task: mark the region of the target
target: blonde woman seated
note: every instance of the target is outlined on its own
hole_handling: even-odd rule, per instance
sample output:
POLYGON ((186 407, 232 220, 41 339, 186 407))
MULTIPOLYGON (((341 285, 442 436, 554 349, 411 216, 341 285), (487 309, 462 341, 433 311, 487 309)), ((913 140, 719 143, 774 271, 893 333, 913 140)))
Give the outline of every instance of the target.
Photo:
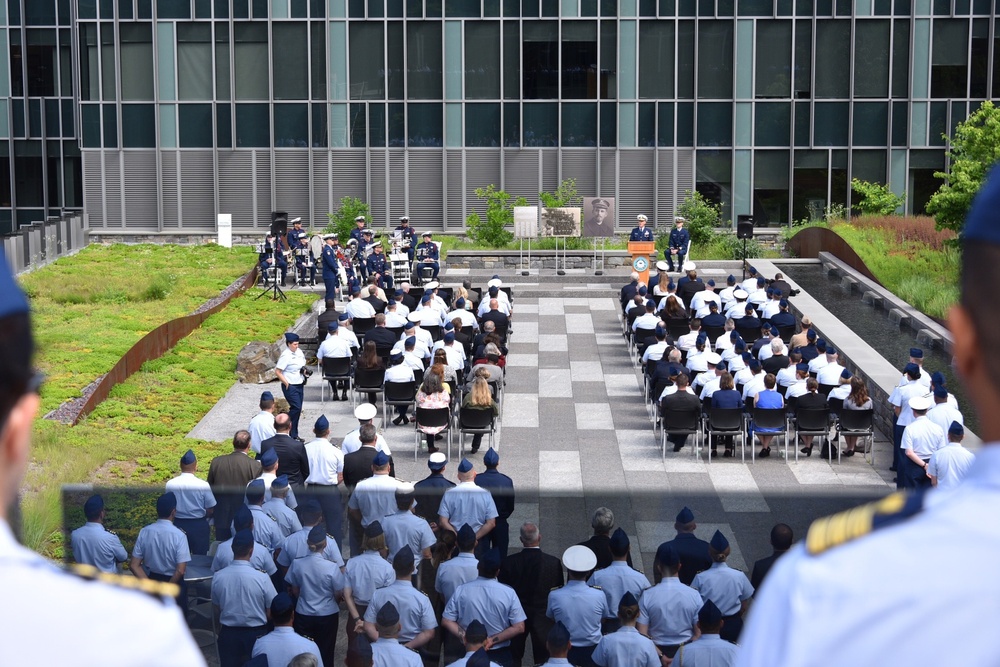
MULTIPOLYGON (((494 417, 499 415, 499 407, 492 396, 488 382, 490 375, 489 371, 485 369, 478 369, 471 385, 471 389, 464 397, 462 407, 478 409, 491 409, 494 417)), ((481 444, 483 434, 474 434, 472 442, 471 453, 477 453, 481 444)))
MULTIPOLYGON (((416 403, 418 408, 431 409, 447 408, 450 404, 450 395, 442 381, 442 369, 435 373, 433 365, 424 378, 423 383, 416 396, 416 403)), ((434 444, 436 439, 440 438, 439 433, 445 429, 448 425, 434 426, 427 426, 420 424, 418 419, 417 428, 425 435, 429 454, 437 453, 438 449, 434 444)))

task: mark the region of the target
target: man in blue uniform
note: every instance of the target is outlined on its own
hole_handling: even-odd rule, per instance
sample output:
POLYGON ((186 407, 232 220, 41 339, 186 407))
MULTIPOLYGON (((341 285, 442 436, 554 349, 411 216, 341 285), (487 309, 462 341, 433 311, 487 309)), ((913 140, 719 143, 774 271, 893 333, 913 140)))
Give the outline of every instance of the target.
POLYGON ((355 223, 355 228, 350 231, 350 239, 355 240, 358 244, 359 250, 362 246, 363 232, 366 227, 366 220, 365 216, 357 216, 354 221, 355 223))
POLYGON ((463 524, 467 524, 475 530, 477 539, 481 540, 494 528, 498 513, 490 492, 475 485, 476 471, 468 460, 463 458, 458 467, 459 485, 445 492, 440 504, 438 522, 441 527, 457 534, 458 530, 463 524))
POLYGON ((645 227, 648 220, 646 215, 641 214, 637 216, 637 227, 633 228, 630 234, 629 241, 654 241, 652 230, 645 227))
POLYGON ((184 584, 184 574, 191 555, 185 534, 173 524, 176 511, 177 499, 174 493, 168 492, 160 495, 156 502, 157 521, 141 529, 134 545, 129 567, 135 577, 142 579, 147 578, 162 582, 167 582, 179 585, 178 604, 182 610, 187 608, 186 588, 184 584))
POLYGON ((255 643, 258 638, 266 634, 271 605, 277 594, 270 577, 249 565, 254 546, 254 539, 250 530, 240 530, 234 537, 232 543, 234 559, 229 565, 216 573, 211 584, 211 600, 219 611, 220 630, 218 637, 218 649, 221 667, 239 667, 249 660, 255 643))
POLYGON ((308 239, 308 232, 302 229, 302 222, 301 217, 297 217, 292 220, 293 229, 287 231, 287 239, 289 247, 293 249, 301 247, 301 240, 304 238, 308 239))
POLYGON ((87 521, 85 525, 73 531, 71 535, 72 552, 75 562, 90 565, 103 572, 112 573, 120 572, 117 564, 128 561, 128 555, 117 535, 103 527, 106 514, 103 498, 99 495, 93 495, 84 504, 84 514, 87 521))
POLYGON ((427 464, 431 474, 414 484, 414 497, 416 501, 414 512, 419 516, 427 520, 433 531, 438 532, 438 513, 441 500, 444 494, 449 489, 456 485, 444 476, 447 458, 443 453, 438 452, 430 455, 427 464))
POLYGON ((321 257, 322 269, 322 274, 325 290, 325 302, 332 302, 336 300, 337 296, 337 290, 339 286, 339 262, 336 256, 335 245, 337 238, 337 234, 328 234, 324 236, 324 244, 321 257))
POLYGON ((406 245, 406 250, 410 264, 412 264, 417 243, 417 236, 415 231, 409 224, 409 217, 405 215, 399 218, 399 224, 394 230, 401 235, 406 245))
POLYGON ((177 499, 177 509, 174 524, 185 533, 191 553, 202 555, 207 553, 210 545, 210 530, 208 521, 212 518, 217 502, 208 483, 194 475, 197 470, 197 460, 193 451, 189 448, 180 460, 181 475, 166 482, 165 489, 175 494, 177 499))
POLYGON ((417 271, 418 275, 422 275, 421 268, 428 267, 432 269, 432 280, 436 280, 439 273, 439 252, 437 246, 432 240, 432 234, 426 231, 423 235, 423 240, 417 247, 417 254, 418 258, 417 271))
POLYGON ((608 607, 604 593, 600 590, 587 585, 586 579, 597 564, 597 557, 589 548, 576 544, 565 551, 562 560, 567 572, 567 582, 565 586, 550 592, 546 614, 553 621, 563 623, 570 633, 572 647, 569 653, 570 664, 586 667, 594 665, 592 655, 601 637, 602 621, 614 618, 614 614, 608 607))
POLYGON ((668 271, 672 272, 675 271, 675 265, 680 268, 684 262, 684 258, 688 248, 688 244, 690 240, 690 233, 684 226, 686 221, 685 218, 679 216, 675 218, 675 228, 670 231, 668 242, 668 247, 664 252, 665 259, 668 263, 668 271))
POLYGON ((384 254, 381 243, 375 243, 373 246, 373 252, 366 260, 367 275, 375 277, 378 285, 387 290, 393 289, 393 281, 391 273, 391 269, 384 254))
POLYGON ((287 261, 284 256, 284 245, 280 237, 276 237, 268 234, 265 241, 264 252, 259 254, 258 262, 261 268, 261 273, 266 276, 265 269, 270 268, 276 268, 276 273, 275 279, 280 281, 284 286, 287 269, 287 261))
POLYGON ((288 665, 297 655, 308 654, 321 658, 321 651, 313 640, 297 633, 293 627, 296 619, 295 602, 288 593, 282 592, 275 596, 271 603, 271 621, 275 627, 272 631, 256 640, 252 650, 252 657, 265 656, 269 665, 288 665))
POLYGON ((513 482, 510 477, 498 471, 499 459, 498 453, 491 447, 484 456, 486 471, 476 476, 474 481, 477 486, 488 489, 494 501, 498 514, 494 528, 480 541, 481 549, 494 548, 500 553, 501 563, 506 559, 508 549, 509 537, 508 519, 514 511, 515 499, 513 482))
MULTIPOLYGON (((697 573, 708 569, 712 563, 709 553, 709 543, 696 537, 694 533, 697 526, 693 512, 686 505, 676 516, 674 527, 678 534, 674 539, 662 544, 661 548, 667 545, 673 546, 679 556, 681 565, 679 578, 682 583, 689 586, 697 573)), ((658 571, 654 576, 654 583, 659 583, 660 577, 658 571)))

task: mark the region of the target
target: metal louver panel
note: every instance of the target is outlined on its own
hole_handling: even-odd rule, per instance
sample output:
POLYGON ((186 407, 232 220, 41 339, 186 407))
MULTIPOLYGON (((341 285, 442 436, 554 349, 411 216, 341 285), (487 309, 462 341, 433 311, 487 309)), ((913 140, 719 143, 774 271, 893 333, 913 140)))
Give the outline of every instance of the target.
MULTIPOLYGON (((463 151, 459 150, 445 150, 446 170, 445 214, 444 219, 446 229, 458 230, 464 228, 464 195, 465 189, 464 176, 463 151)), ((497 155, 497 163, 500 157, 497 155)))
POLYGON ((232 215, 233 229, 247 231, 255 228, 254 219, 254 200, 252 170, 253 153, 247 151, 218 151, 219 184, 219 213, 227 213, 232 215))
POLYGON ((329 153, 324 151, 315 153, 312 158, 313 168, 312 192, 313 198, 313 209, 311 217, 311 226, 313 230, 318 231, 324 228, 330 222, 326 214, 332 211, 329 198, 330 186, 329 153))
POLYGON ((370 197, 368 201, 370 209, 372 226, 382 227, 387 219, 386 210, 386 202, 387 196, 385 163, 387 150, 371 150, 370 155, 370 167, 369 171, 370 197))
POLYGON ((562 150, 562 180, 572 178, 576 180, 577 191, 580 197, 588 197, 597 196, 597 170, 596 166, 597 154, 594 150, 562 150))
POLYGON ((365 150, 333 150, 332 155, 332 170, 333 200, 331 204, 331 213, 339 209, 341 199, 345 197, 355 197, 367 202, 368 180, 365 150))
MULTIPOLYGON (((542 158, 542 184, 541 191, 554 192, 560 183, 559 162, 559 150, 550 149, 540 151, 542 158)), ((530 197, 528 197, 529 201, 533 203, 538 201, 538 190, 530 197)))
POLYGON ((163 229, 179 229, 182 225, 179 208, 180 200, 178 169, 179 155, 177 151, 161 151, 161 175, 163 229))
POLYGON ((152 151, 123 151, 124 166, 125 218, 130 229, 158 229, 157 186, 156 153, 152 151))
POLYGON ((290 220, 296 217, 303 218, 304 227, 309 227, 309 155, 306 150, 277 150, 274 154, 275 171, 274 175, 275 187, 275 210, 286 211, 290 220))
POLYGON ((619 225, 629 229, 638 214, 644 214, 650 217, 650 224, 655 228, 663 221, 655 220, 653 170, 653 151, 645 150, 621 150, 620 155, 619 182, 619 192, 617 202, 619 225))
POLYGON ((695 187, 694 152, 692 149, 677 149, 675 183, 677 195, 677 203, 678 207, 682 202, 685 191, 694 191, 695 187))
POLYGON ((181 162, 181 227, 202 230, 212 230, 216 229, 215 206, 215 186, 213 156, 212 151, 181 151, 179 155, 181 162))
POLYGON ((409 208, 407 201, 407 158, 411 161, 411 174, 414 167, 412 153, 405 151, 388 151, 387 156, 389 163, 389 171, 387 188, 388 196, 386 206, 386 219, 376 219, 375 224, 384 225, 390 229, 398 225, 398 217, 405 214, 415 214, 413 207, 413 189, 411 193, 409 208))
POLYGON ((104 186, 106 211, 106 227, 125 227, 122 208, 122 201, 121 152, 109 152, 105 152, 105 182, 104 186))
POLYGON ((444 195, 443 176, 443 152, 434 150, 409 150, 409 212, 419 229, 441 230, 444 229, 442 199, 444 195))
MULTIPOLYGON (((494 149, 483 149, 481 150, 471 150, 466 152, 466 204, 470 212, 474 209, 482 216, 485 212, 485 201, 476 197, 475 190, 480 187, 485 188, 492 184, 501 189, 501 171, 500 152, 494 149)), ((531 170, 537 181, 537 164, 531 164, 531 170)), ((514 199, 518 195, 509 190, 510 182, 508 179, 507 183, 509 191, 514 199)))
POLYGON ((271 197, 272 176, 271 153, 267 150, 254 151, 256 169, 255 198, 257 206, 256 217, 258 226, 268 230, 271 223, 271 214, 274 209, 271 197))
POLYGON ((82 151, 82 171, 84 211, 89 215, 89 223, 92 228, 97 228, 106 226, 104 214, 102 152, 98 151, 82 151))
MULTIPOLYGON (((540 152, 536 150, 526 149, 527 150, 509 151, 504 151, 504 189, 514 198, 521 196, 525 197, 531 205, 536 205, 538 200, 539 184, 539 173, 540 152)), ((482 214, 486 207, 477 201, 476 210, 482 214)))
POLYGON ((676 151, 670 148, 669 150, 657 150, 656 154, 657 160, 657 208, 656 212, 657 222, 663 225, 670 225, 678 203, 676 199, 675 163, 676 151))

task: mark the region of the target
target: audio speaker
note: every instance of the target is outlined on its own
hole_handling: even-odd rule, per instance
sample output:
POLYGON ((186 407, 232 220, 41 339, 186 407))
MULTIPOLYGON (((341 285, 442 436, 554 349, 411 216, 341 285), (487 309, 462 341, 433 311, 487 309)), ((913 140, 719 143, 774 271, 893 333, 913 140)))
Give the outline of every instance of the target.
POLYGON ((288 214, 284 211, 272 211, 272 220, 270 230, 271 234, 277 236, 283 237, 287 234, 288 218, 288 214))
POLYGON ((737 239, 753 239, 754 221, 753 216, 748 215, 739 215, 737 219, 737 239))

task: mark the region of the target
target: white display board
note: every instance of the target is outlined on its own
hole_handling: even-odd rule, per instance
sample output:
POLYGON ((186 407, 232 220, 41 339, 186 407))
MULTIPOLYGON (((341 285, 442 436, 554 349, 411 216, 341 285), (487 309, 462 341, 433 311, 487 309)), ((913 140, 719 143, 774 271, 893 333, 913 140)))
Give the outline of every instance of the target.
POLYGON ((218 245, 225 247, 230 248, 232 247, 232 214, 218 214, 217 219, 218 245))
POLYGON ((514 234, 515 238, 537 238, 538 234, 538 207, 524 206, 517 206, 513 208, 514 220, 514 234))

